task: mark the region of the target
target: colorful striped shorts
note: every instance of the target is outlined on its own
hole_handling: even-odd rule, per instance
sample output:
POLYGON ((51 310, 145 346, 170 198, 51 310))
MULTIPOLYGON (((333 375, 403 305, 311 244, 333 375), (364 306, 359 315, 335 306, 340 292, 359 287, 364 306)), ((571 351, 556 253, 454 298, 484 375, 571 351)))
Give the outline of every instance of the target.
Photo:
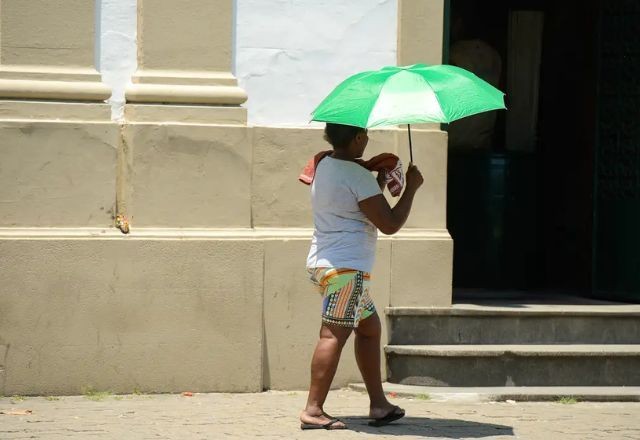
POLYGON ((375 313, 375 307, 369 295, 370 274, 366 272, 344 268, 320 267, 322 268, 307 268, 311 281, 316 285, 323 298, 323 304, 322 319, 323 323, 353 328, 357 327, 360 321, 367 318, 375 313))

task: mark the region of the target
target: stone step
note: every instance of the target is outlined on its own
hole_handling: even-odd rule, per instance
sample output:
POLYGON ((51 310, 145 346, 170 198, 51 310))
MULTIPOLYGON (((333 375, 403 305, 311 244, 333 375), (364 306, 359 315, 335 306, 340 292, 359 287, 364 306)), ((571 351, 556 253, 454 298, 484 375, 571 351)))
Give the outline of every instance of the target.
POLYGON ((451 307, 427 307, 423 308, 393 307, 385 309, 389 320, 389 342, 393 345, 410 345, 417 344, 432 345, 471 344, 640 344, 640 305, 524 305, 507 307, 493 306, 455 305, 451 307))
POLYGON ((609 344, 553 345, 527 345, 390 345, 385 347, 389 382, 408 385, 465 387, 471 386, 640 386, 640 344, 615 345, 609 344))
MULTIPOLYGON (((431 402, 455 402, 464 403, 513 401, 520 402, 528 402, 551 401, 563 403, 586 402, 640 402, 640 387, 624 386, 594 387, 567 386, 507 387, 439 387, 396 384, 385 382, 383 388, 385 394, 430 401, 431 402)), ((351 383, 348 387, 356 391, 366 392, 366 387, 364 383, 351 383)))

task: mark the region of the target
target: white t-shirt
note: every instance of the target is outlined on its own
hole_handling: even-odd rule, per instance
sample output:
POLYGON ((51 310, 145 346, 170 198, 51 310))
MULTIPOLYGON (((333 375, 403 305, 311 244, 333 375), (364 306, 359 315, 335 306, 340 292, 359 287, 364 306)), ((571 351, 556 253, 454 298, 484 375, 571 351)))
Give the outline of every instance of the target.
POLYGON ((311 198, 315 228, 307 261, 307 267, 326 267, 349 268, 371 273, 375 257, 377 229, 359 209, 358 202, 381 193, 378 183, 371 172, 354 162, 337 159, 327 156, 317 166, 311 189, 311 198))

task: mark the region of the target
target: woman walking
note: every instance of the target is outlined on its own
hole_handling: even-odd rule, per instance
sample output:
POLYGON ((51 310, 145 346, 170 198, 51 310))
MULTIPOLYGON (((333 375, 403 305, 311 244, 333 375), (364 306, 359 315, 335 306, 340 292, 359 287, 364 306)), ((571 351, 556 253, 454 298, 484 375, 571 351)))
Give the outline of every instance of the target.
POLYGON ((371 425, 383 426, 404 416, 404 410, 391 404, 384 395, 380 370, 380 348, 381 322, 369 294, 370 273, 374 262, 378 228, 385 234, 394 234, 404 225, 411 209, 415 193, 423 182, 422 174, 410 163, 406 176, 406 188, 397 204, 392 209, 382 193, 385 178, 380 172, 376 180, 371 172, 356 162, 363 154, 368 142, 367 129, 327 122, 324 138, 333 146, 333 151, 317 164, 311 189, 311 195, 315 229, 307 261, 307 266, 311 279, 323 293, 323 310, 320 337, 313 355, 311 367, 311 381, 307 403, 300 416, 302 429, 345 429, 346 425, 341 421, 325 413, 323 407, 338 365, 342 349, 350 334, 355 332, 355 357, 369 395, 371 425))

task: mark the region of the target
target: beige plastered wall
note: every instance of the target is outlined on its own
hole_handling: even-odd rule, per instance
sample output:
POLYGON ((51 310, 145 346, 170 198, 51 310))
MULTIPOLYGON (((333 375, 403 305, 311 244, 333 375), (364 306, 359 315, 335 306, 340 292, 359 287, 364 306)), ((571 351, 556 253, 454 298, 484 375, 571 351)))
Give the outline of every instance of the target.
MULTIPOLYGON (((265 389, 303 389, 308 386, 310 361, 320 324, 320 300, 305 275, 304 265, 312 229, 308 187, 296 181, 301 168, 313 154, 328 147, 319 128, 249 127, 244 107, 229 105, 162 104, 144 101, 155 93, 166 93, 168 81, 188 86, 227 87, 209 90, 211 100, 224 99, 228 92, 242 101, 242 92, 224 70, 225 56, 220 64, 196 67, 200 73, 153 63, 151 57, 138 74, 138 101, 126 105, 124 122, 110 122, 108 107, 100 102, 0 98, 0 394, 78 394, 88 387, 115 392, 258 391, 265 389), (118 213, 130 222, 130 233, 124 234, 114 226, 118 213)), ((446 134, 434 126, 412 129, 415 161, 426 177, 405 230, 393 237, 380 236, 371 292, 382 316, 386 306, 443 306, 450 305, 452 242, 446 230, 446 134)), ((371 130, 368 154, 390 151, 408 162, 408 144, 405 127, 371 130)), ((399 64, 407 53, 420 53, 420 47, 402 37, 422 2, 400 1, 399 64)), ((360 381, 350 342, 344 354, 333 387, 360 381)), ((152 57, 156 41, 144 46, 152 57)), ((180 89, 181 101, 190 89, 180 89)))

